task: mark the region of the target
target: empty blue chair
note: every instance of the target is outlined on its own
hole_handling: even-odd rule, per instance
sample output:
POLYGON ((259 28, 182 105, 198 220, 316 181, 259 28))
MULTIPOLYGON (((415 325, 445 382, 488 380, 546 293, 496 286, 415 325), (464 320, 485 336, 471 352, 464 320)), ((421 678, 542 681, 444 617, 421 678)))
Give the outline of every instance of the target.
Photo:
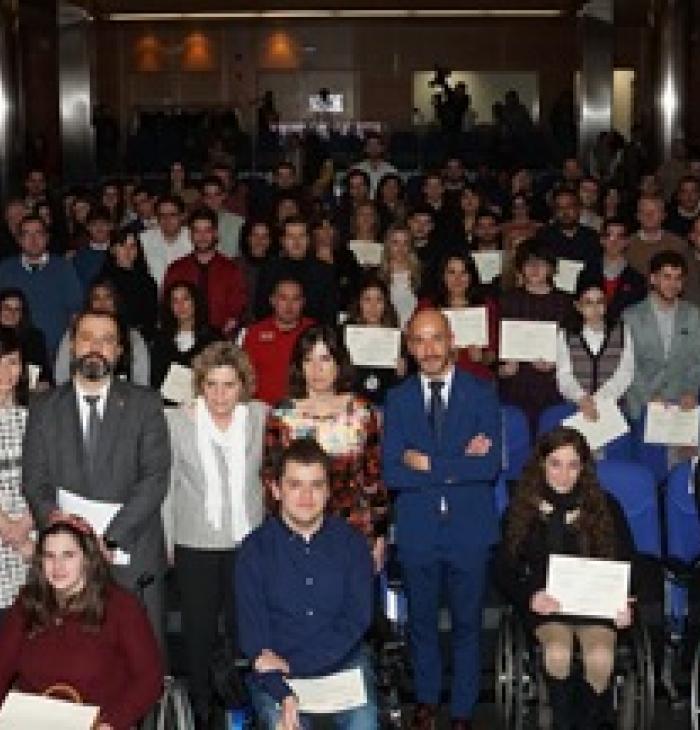
POLYGON ((694 492, 693 471, 690 462, 683 462, 675 467, 671 472, 668 479, 665 497, 666 525, 666 552, 671 568, 672 576, 667 585, 667 615, 672 631, 679 635, 684 633, 688 607, 688 593, 687 582, 700 555, 700 522, 694 492))
POLYGON ((531 437, 527 418, 522 410, 514 406, 508 405, 501 405, 501 411, 503 438, 503 446, 502 469, 507 479, 513 480, 519 478, 523 467, 530 455, 531 449, 531 437))
POLYGON ((597 462, 597 473, 601 486, 618 501, 626 517, 638 552, 660 559, 662 553, 661 544, 658 502, 656 482, 653 473, 643 465, 623 460, 605 459, 597 462))

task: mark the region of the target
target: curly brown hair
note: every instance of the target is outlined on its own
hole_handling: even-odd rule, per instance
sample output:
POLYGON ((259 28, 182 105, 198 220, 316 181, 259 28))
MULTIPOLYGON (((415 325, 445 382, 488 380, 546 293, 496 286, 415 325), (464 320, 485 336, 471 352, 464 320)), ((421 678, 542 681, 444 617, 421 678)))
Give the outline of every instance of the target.
POLYGON ((572 446, 581 461, 581 469, 576 486, 580 496, 580 516, 576 523, 579 535, 579 549, 584 557, 615 558, 615 542, 613 518, 609 510, 606 496, 599 484, 591 451, 584 437, 575 429, 559 427, 539 438, 514 492, 504 537, 507 548, 513 556, 517 556, 536 520, 540 518, 540 504, 546 497, 547 484, 545 476, 545 461, 550 454, 562 447, 572 446))
POLYGON ((111 582, 109 566, 101 551, 94 532, 80 529, 68 521, 56 521, 51 524, 40 534, 29 571, 27 582, 20 596, 26 619, 27 630, 30 635, 36 634, 51 625, 58 617, 67 613, 79 615, 82 625, 89 630, 99 630, 104 618, 106 591, 111 582), (85 584, 82 590, 65 601, 60 601, 54 589, 46 578, 43 565, 43 555, 47 538, 57 534, 68 534, 74 539, 84 557, 85 584))

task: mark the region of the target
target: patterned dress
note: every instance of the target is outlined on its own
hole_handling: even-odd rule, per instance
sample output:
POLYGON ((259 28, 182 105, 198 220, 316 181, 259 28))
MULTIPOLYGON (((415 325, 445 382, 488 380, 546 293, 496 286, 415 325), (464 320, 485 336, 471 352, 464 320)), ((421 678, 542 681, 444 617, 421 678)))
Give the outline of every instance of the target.
POLYGON ((381 480, 378 421, 373 407, 363 398, 354 395, 349 398, 347 406, 340 414, 323 417, 317 417, 303 412, 296 401, 286 400, 272 411, 267 421, 263 477, 268 511, 273 511, 275 504, 270 491, 274 475, 274 465, 280 453, 294 440, 300 438, 314 438, 330 456, 332 461, 331 492, 328 508, 331 513, 341 516, 371 539, 385 534, 388 504, 387 493, 381 480))
MULTIPOLYGON (((21 468, 22 446, 26 423, 27 412, 25 408, 17 406, 0 409, 0 509, 11 516, 17 516, 29 509, 21 492, 21 468)), ((27 565, 21 555, 0 539, 0 609, 8 608, 13 602, 26 579, 27 565)))

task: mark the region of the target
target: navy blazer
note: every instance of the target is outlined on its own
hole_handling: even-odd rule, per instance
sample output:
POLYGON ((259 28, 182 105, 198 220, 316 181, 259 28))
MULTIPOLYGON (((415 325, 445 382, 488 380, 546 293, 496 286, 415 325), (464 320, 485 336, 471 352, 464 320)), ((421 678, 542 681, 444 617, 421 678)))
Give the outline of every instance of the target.
MULTIPOLYGON (((388 392, 386 401, 382 461, 386 487, 397 493, 396 506, 396 539, 399 552, 402 556, 424 554, 433 552, 441 525, 447 525, 447 538, 450 547, 461 549, 485 549, 498 541, 498 526, 492 484, 501 465, 501 429, 499 405, 494 385, 455 368, 447 406, 441 445, 436 444, 429 421, 419 376, 413 376, 388 392), (403 462, 403 453, 411 448, 429 456, 431 469, 426 472, 409 469, 403 462), (470 440, 480 433, 486 435, 493 443, 485 456, 466 456, 465 449, 470 440), (441 514, 440 506, 443 499, 447 502, 447 517, 441 514)), ((445 540, 445 533, 441 530, 440 539, 445 540)))

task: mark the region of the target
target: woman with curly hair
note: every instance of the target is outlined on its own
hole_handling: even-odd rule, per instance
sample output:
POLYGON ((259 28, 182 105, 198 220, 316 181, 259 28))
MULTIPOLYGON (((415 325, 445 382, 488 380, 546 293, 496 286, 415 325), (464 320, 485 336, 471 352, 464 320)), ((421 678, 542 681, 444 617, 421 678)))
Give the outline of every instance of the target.
POLYGON ((577 716, 579 730, 597 730, 605 721, 610 709, 610 679, 612 674, 617 630, 628 628, 633 620, 630 606, 621 606, 614 622, 560 615, 560 604, 545 589, 550 554, 556 554, 625 561, 631 561, 634 553, 632 537, 619 504, 598 485, 592 454, 584 438, 572 429, 560 427, 540 438, 517 486, 504 519, 503 538, 495 560, 495 574, 498 585, 519 610, 543 648, 545 670, 554 730, 572 730, 574 708, 582 710, 577 716), (584 675, 582 698, 575 702, 575 688, 570 673, 574 638, 581 647, 584 675))
POLYGON ((333 328, 318 325, 310 327, 298 337, 292 356, 289 379, 289 399, 282 402, 271 412, 267 422, 263 475, 268 507, 272 511, 275 502, 272 496, 277 460, 286 447, 297 438, 313 438, 331 456, 331 491, 328 511, 344 518, 367 536, 378 569, 383 564, 388 502, 386 489, 381 479, 379 448, 379 426, 376 412, 367 400, 351 391, 353 373, 348 353, 333 328))
POLYGON ((110 568, 98 539, 88 524, 75 516, 55 513, 40 535, 27 582, 3 621, 0 633, 0 704, 11 687, 30 693, 49 694, 61 688, 79 696, 81 701, 101 708, 96 730, 131 730, 160 697, 163 681, 163 666, 159 648, 145 611, 136 597, 117 585, 110 577, 110 568))

